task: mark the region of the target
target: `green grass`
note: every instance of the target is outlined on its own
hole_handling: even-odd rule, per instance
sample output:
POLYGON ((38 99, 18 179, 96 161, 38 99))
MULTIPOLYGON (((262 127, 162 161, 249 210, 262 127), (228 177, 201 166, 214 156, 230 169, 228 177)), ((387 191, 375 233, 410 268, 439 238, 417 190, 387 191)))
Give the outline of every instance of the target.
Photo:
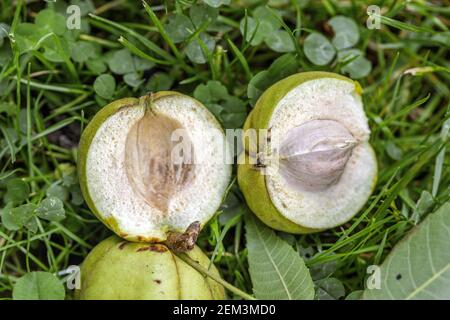
MULTIPOLYGON (((170 12, 189 14, 189 7, 197 1, 151 1, 151 7, 135 1, 81 1, 85 9, 82 30, 60 34, 60 27, 42 26, 43 30, 57 32, 44 39, 35 39, 20 28, 23 22, 33 23, 36 16, 45 6, 44 2, 5 1, 0 4, 0 21, 10 26, 9 38, 5 33, 0 44, 0 206, 1 212, 26 204, 40 206, 46 197, 55 196, 63 202, 65 219, 50 221, 36 217, 14 229, 0 223, 0 298, 9 299, 16 280, 28 272, 37 270, 55 273, 74 264, 80 264, 89 251, 110 233, 90 212, 82 200, 75 171, 79 135, 93 114, 109 101, 128 96, 138 97, 150 91, 171 89, 202 98, 196 87, 204 85, 211 89, 219 82, 228 90, 228 98, 212 96, 204 103, 241 106, 241 111, 224 110, 216 114, 227 128, 239 127, 252 105, 246 90, 249 83, 260 85, 254 78, 260 71, 267 70, 274 60, 284 54, 273 50, 267 43, 251 44, 258 36, 248 23, 256 8, 267 1, 242 0, 220 7, 214 24, 206 18, 192 24, 181 40, 166 29, 170 12), (94 89, 94 80, 103 72, 115 77, 112 94, 94 89), (134 73, 126 76, 120 68, 124 61, 134 61, 134 73), (116 58, 111 54, 124 49, 125 58, 116 58), (30 49, 24 49, 23 39, 35 45, 30 49)), ((381 262, 400 239, 428 213, 450 199, 450 148, 442 126, 446 120, 450 126, 450 62, 450 4, 444 0, 425 4, 421 1, 372 1, 382 7, 382 29, 368 30, 365 23, 367 18, 365 1, 312 1, 304 8, 301 1, 272 1, 289 5, 272 6, 265 17, 289 34, 286 46, 293 45, 294 68, 287 71, 323 70, 348 74, 352 61, 332 61, 324 66, 315 66, 305 54, 304 41, 311 31, 321 32, 330 40, 334 35, 326 22, 334 16, 345 15, 357 23, 360 35, 358 43, 354 45, 372 65, 371 71, 358 80, 364 89, 363 97, 372 132, 371 141, 379 160, 379 178, 374 193, 359 214, 343 226, 312 235, 296 236, 278 233, 304 257, 313 277, 326 269, 343 284, 347 294, 364 288, 367 267, 381 262), (404 72, 413 68, 424 68, 414 75, 404 72)), ((235 182, 219 215, 211 221, 201 234, 199 244, 214 260, 225 280, 238 289, 251 294, 252 288, 248 270, 243 216, 249 212, 235 182)), ((64 16, 63 2, 47 5, 64 16)), ((46 22, 57 24, 58 16, 46 22)), ((187 30, 179 23, 177 30, 187 30)))

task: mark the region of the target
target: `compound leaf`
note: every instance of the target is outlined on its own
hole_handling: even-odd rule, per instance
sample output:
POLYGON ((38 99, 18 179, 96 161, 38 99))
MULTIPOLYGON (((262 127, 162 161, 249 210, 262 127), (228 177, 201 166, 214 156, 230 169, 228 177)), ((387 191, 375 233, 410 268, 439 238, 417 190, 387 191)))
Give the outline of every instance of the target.
POLYGON ((249 270, 254 288, 254 293, 257 299, 278 300, 309 300, 314 298, 314 285, 308 269, 299 254, 287 243, 280 238, 270 229, 264 225, 252 215, 246 215, 246 235, 249 265, 249 270))
POLYGON ((450 252, 447 247, 450 240, 450 202, 448 202, 435 212, 431 214, 404 239, 394 248, 380 267, 380 289, 365 289, 362 299, 450 299, 450 252))

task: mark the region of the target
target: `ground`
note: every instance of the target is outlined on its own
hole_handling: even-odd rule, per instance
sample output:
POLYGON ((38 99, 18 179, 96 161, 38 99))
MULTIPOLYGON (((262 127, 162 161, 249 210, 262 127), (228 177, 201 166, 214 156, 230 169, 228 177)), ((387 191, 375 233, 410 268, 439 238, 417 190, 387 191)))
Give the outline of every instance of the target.
MULTIPOLYGON (((378 159, 379 175, 374 192, 361 212, 345 225, 316 234, 298 236, 277 232, 278 236, 292 246, 304 260, 316 284, 316 298, 342 298, 365 287, 368 266, 380 264, 396 244, 417 224, 442 204, 450 200, 450 163, 447 139, 450 113, 449 93, 450 73, 450 6, 448 1, 372 1, 369 9, 366 1, 249 0, 231 1, 151 1, 146 8, 138 1, 71 1, 42 2, 4 0, 0 4, 0 205, 2 219, 0 226, 0 297, 10 299, 14 288, 16 298, 21 296, 20 289, 15 289, 17 280, 32 271, 56 273, 72 265, 78 265, 92 248, 111 233, 89 211, 81 195, 76 173, 77 149, 80 133, 94 114, 110 101, 129 96, 136 97, 159 90, 176 90, 197 98, 211 110, 225 128, 239 128, 262 91, 276 81, 296 72, 318 70, 340 73, 357 80, 362 87, 364 104, 372 132, 371 141, 378 159)), ((251 294, 253 287, 248 267, 244 217, 250 214, 238 186, 234 183, 217 216, 202 231, 198 244, 212 258, 226 281, 238 290, 230 291, 229 297, 244 297, 239 290, 251 294)))

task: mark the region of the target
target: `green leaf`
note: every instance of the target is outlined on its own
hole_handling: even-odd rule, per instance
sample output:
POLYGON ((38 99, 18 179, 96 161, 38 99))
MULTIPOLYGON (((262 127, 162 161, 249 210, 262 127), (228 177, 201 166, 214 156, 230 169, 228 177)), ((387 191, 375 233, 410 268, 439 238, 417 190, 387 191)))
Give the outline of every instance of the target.
MULTIPOLYGON (((0 47, 2 47, 5 40, 3 39, 7 39, 10 31, 10 27, 9 25, 4 23, 0 23, 0 47)), ((1 66, 1 62, 0 60, 0 64, 1 66)))
POLYGON ((14 300, 64 300, 65 296, 65 290, 63 285, 59 279, 51 273, 38 271, 39 272, 31 272, 18 279, 14 286, 12 295, 14 300))
POLYGON ((241 33, 245 38, 252 46, 256 46, 262 43, 267 35, 274 31, 269 23, 260 23, 255 19, 251 17, 247 17, 247 19, 242 19, 240 23, 240 29, 241 33))
MULTIPOLYGON (((71 164, 67 163, 60 163, 55 171, 56 175, 61 178, 62 182, 62 186, 67 187, 71 186, 72 185, 77 184, 78 180, 76 174, 76 167, 71 164)), ((64 201, 65 200, 60 198, 60 199, 64 201)))
POLYGON ((10 213, 10 211, 13 207, 13 202, 9 202, 1 209, 0 214, 1 218, 1 222, 6 229, 12 231, 21 229, 20 228, 20 226, 14 221, 13 217, 10 213))
POLYGON ((231 96, 223 102, 224 110, 220 115, 220 120, 224 128, 228 129, 229 128, 233 129, 234 128, 241 128, 245 121, 247 117, 247 113, 245 105, 243 101, 236 97, 231 96))
POLYGON ((358 27, 354 20, 344 16, 336 16, 329 20, 328 22, 333 30, 334 34, 332 41, 333 45, 339 50, 349 48, 357 44, 359 40, 359 32, 358 27))
POLYGON ((204 5, 194 5, 190 7, 189 14, 192 22, 197 29, 199 27, 207 21, 212 22, 216 20, 218 16, 219 12, 219 9, 204 5))
POLYGON ((345 296, 345 289, 342 283, 338 279, 334 278, 326 278, 315 282, 317 289, 316 298, 319 300, 337 300, 344 296, 345 296))
POLYGON ((144 81, 141 77, 141 75, 135 72, 131 73, 129 73, 124 75, 124 78, 123 78, 126 84, 133 88, 139 87, 144 81))
POLYGON ((99 76, 98 76, 94 82, 94 89, 97 94, 101 97, 105 99, 111 99, 115 91, 116 85, 115 79, 109 74, 103 74, 99 76))
POLYGON ((12 52, 11 47, 6 45, 5 46, 1 46, 0 44, 0 66, 4 66, 10 62, 12 58, 12 52))
POLYGON ((276 59, 268 69, 260 72, 253 77, 250 81, 247 88, 247 94, 250 99, 252 105, 254 105, 261 94, 270 86, 276 82, 288 76, 297 72, 298 67, 298 63, 294 55, 290 54, 286 54, 276 59))
POLYGON ((194 92, 194 97, 201 102, 212 112, 225 128, 240 128, 243 124, 247 115, 245 104, 243 101, 236 97, 229 95, 227 88, 218 81, 211 80, 205 84, 201 84, 197 86, 194 92))
POLYGON ((300 8, 304 8, 309 4, 310 0, 294 0, 300 8))
POLYGON ((108 57, 107 61, 110 69, 113 73, 122 75, 128 73, 132 72, 136 69, 135 68, 133 57, 128 49, 125 48, 120 50, 115 51, 112 55, 108 57))
POLYGON ((67 188, 57 183, 54 183, 47 189, 46 194, 47 197, 54 197, 58 198, 63 201, 66 201, 68 197, 68 192, 67 188))
POLYGON ((365 289, 362 299, 450 299, 450 252, 447 247, 450 242, 450 201, 439 208, 436 212, 432 213, 393 249, 380 267, 381 281, 381 289, 365 289))
POLYGON ((403 158, 403 153, 402 149, 398 146, 392 141, 388 141, 386 144, 386 153, 394 160, 401 160, 402 156, 403 158))
POLYGON ((34 214, 31 218, 24 223, 24 227, 29 230, 33 234, 37 232, 38 228, 37 218, 34 214))
POLYGON ((372 68, 372 64, 369 60, 365 58, 363 52, 357 49, 349 49, 351 50, 339 51, 338 56, 339 61, 350 61, 344 65, 341 69, 344 72, 349 74, 351 78, 355 79, 359 79, 367 76, 370 72, 372 68))
MULTIPOLYGON (((335 260, 330 260, 332 261, 322 262, 324 263, 314 264, 314 265, 310 267, 310 273, 314 281, 318 280, 322 280, 328 278, 336 271, 337 267, 337 261, 335 260)), ((311 259, 311 254, 310 257, 311 259)))
POLYGON ((97 103, 99 106, 103 106, 107 104, 108 102, 108 100, 106 100, 97 94, 96 96, 95 94, 95 99, 97 103))
POLYGON ((164 27, 164 29, 168 35, 174 43, 178 43, 182 42, 188 38, 191 34, 194 28, 192 23, 186 15, 180 14, 175 14, 168 17, 168 23, 164 27))
POLYGON ((48 197, 41 201, 39 206, 36 210, 37 215, 41 218, 50 221, 62 221, 65 217, 65 212, 63 202, 59 198, 55 197, 48 197))
POLYGON ((5 227, 9 230, 14 231, 19 230, 24 226, 32 228, 34 223, 29 221, 35 218, 34 217, 35 211, 37 207, 35 204, 26 204, 13 208, 9 203, 4 209, 2 215, 2 222, 5 227))
POLYGON ((82 63, 88 61, 89 59, 93 59, 98 57, 100 52, 99 47, 94 44, 90 42, 82 41, 78 41, 73 46, 71 51, 71 55, 72 59, 76 62, 82 63))
POLYGON ((38 50, 41 44, 41 39, 48 36, 49 32, 39 27, 34 24, 28 23, 20 23, 17 27, 14 34, 16 43, 20 53, 24 53, 31 50, 38 50))
POLYGON ((55 36, 54 35, 45 39, 42 46, 44 49, 44 57, 50 61, 55 62, 63 62, 70 57, 70 51, 69 44, 66 39, 63 38, 59 39, 59 44, 57 44, 55 40, 55 36))
POLYGON ((304 52, 307 57, 313 64, 321 66, 326 65, 331 62, 335 54, 335 50, 331 43, 326 37, 319 33, 312 33, 307 36, 304 42, 304 52))
POLYGON ((4 101, 0 102, 0 113, 4 113, 9 116, 11 116, 15 114, 16 110, 16 105, 12 102, 11 102, 4 101))
POLYGON ((169 90, 172 87, 174 80, 171 76, 165 73, 159 72, 160 73, 155 73, 149 80, 145 86, 147 90, 154 92, 165 90, 169 90))
POLYGON ((252 46, 256 46, 265 41, 267 45, 275 51, 280 52, 290 52, 293 45, 292 40, 285 30, 279 30, 281 23, 277 16, 281 17, 277 12, 269 10, 266 6, 259 6, 254 11, 252 17, 243 18, 240 23, 240 30, 242 35, 245 36, 246 41, 249 41, 252 46))
POLYGON ((433 197, 429 191, 423 190, 414 210, 412 216, 412 220, 417 224, 421 219, 432 207, 434 203, 434 201, 433 197))
POLYGON ((280 28, 281 26, 280 20, 276 16, 280 17, 280 16, 277 12, 273 10, 269 10, 266 6, 258 6, 253 12, 253 17, 257 19, 260 23, 262 25, 269 25, 268 30, 273 31, 274 31, 280 28), (276 15, 272 14, 275 13, 276 15))
POLYGON ((280 52, 291 52, 295 51, 295 46, 293 42, 291 37, 287 31, 283 30, 275 30, 277 31, 273 32, 266 37, 265 42, 273 51, 280 52))
POLYGON ((140 58, 140 57, 135 56, 133 57, 134 69, 137 71, 143 71, 148 70, 154 67, 155 65, 154 63, 148 60, 140 58))
POLYGON ((60 35, 64 34, 67 29, 66 26, 66 17, 50 9, 45 9, 40 11, 36 17, 35 22, 36 25, 56 34, 56 35, 60 35))
POLYGON ((270 78, 270 73, 267 69, 256 74, 250 81, 247 88, 247 95, 250 100, 252 106, 253 105, 254 106, 260 96, 264 91, 267 88, 272 84, 272 82, 270 78))
POLYGON ((86 62, 86 65, 90 71, 91 71, 95 74, 99 75, 107 71, 107 66, 103 59, 102 58, 99 58, 95 59, 91 59, 86 62))
POLYGON ((249 265, 249 270, 254 288, 254 292, 257 299, 278 300, 286 299, 292 300, 314 299, 314 285, 308 270, 303 260, 295 250, 285 242, 276 236, 274 232, 263 224, 252 215, 248 214, 246 217, 246 235, 249 265))
MULTIPOLYGON (((207 57, 206 57, 198 38, 191 41, 186 47, 186 53, 189 59, 193 62, 198 64, 202 64, 207 62, 207 57)), ((215 47, 216 42, 213 37, 205 33, 200 33, 199 37, 203 42, 206 46, 210 53, 212 53, 215 47)))
POLYGON ((71 203, 77 206, 78 206, 84 203, 84 199, 81 192, 79 185, 73 185, 71 188, 70 192, 71 196, 71 203))
POLYGON ((10 202, 20 203, 27 199, 29 195, 30 191, 29 185, 24 181, 21 179, 17 178, 9 180, 6 184, 6 188, 7 190, 3 200, 6 202, 10 202))
POLYGON ((215 8, 219 7, 223 5, 229 5, 231 2, 231 0, 203 0, 206 4, 210 6, 215 8))
POLYGON ((356 290, 350 293, 346 296, 345 300, 360 300, 362 296, 364 291, 362 290, 356 290))
POLYGON ((208 84, 201 84, 195 89, 194 93, 194 97, 204 103, 211 103, 220 101, 220 100, 228 98, 228 93, 227 88, 218 81, 211 80, 206 83, 208 84))

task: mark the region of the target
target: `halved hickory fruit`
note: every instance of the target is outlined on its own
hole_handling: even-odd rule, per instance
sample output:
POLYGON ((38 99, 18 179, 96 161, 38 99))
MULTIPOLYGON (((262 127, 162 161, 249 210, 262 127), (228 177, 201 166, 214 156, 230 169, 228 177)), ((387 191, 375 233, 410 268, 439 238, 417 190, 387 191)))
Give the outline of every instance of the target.
POLYGON ((124 98, 111 103, 103 108, 97 113, 83 132, 80 143, 78 168, 81 188, 86 202, 95 215, 120 237, 131 241, 154 242, 165 242, 171 234, 178 234, 193 226, 194 221, 200 228, 214 215, 221 203, 229 182, 231 173, 231 165, 226 163, 224 154, 228 149, 224 148, 225 138, 222 128, 212 114, 199 101, 179 93, 166 91, 151 94, 140 98, 124 98))
POLYGON ((369 142, 370 131, 361 98, 361 88, 357 82, 337 74, 325 72, 305 72, 290 76, 276 83, 265 91, 259 99, 246 121, 244 131, 251 129, 258 131, 267 130, 271 135, 265 140, 261 139, 258 144, 245 144, 245 152, 241 155, 238 170, 238 182, 248 204, 252 211, 265 223, 275 229, 293 233, 311 233, 338 226, 350 220, 364 205, 372 192, 377 180, 377 162, 375 154, 369 142), (275 140, 278 145, 274 148, 275 140))

